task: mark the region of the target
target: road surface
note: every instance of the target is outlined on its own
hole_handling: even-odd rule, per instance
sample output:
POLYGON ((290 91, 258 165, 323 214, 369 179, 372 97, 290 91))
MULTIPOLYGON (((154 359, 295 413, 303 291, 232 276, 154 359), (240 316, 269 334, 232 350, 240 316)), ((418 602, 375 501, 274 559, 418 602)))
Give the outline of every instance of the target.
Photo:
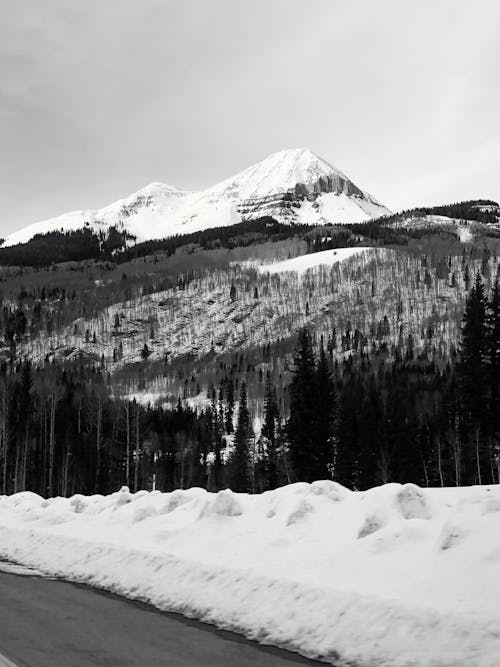
POLYGON ((148 605, 127 600, 118 596, 68 582, 40 577, 35 572, 1 563, 0 568, 0 667, 77 667, 110 666, 129 667, 292 667, 296 665, 317 665, 321 664, 282 650, 260 646, 231 633, 169 613, 161 612, 148 605))

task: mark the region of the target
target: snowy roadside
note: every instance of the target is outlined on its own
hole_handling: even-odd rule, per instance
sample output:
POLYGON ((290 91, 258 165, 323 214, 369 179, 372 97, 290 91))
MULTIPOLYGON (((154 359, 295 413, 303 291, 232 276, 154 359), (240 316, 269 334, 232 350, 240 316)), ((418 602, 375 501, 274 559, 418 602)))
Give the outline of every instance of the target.
POLYGON ((243 634, 262 643, 273 644, 336 664, 408 667, 445 666, 494 667, 500 653, 500 627, 497 620, 500 591, 500 486, 449 489, 419 489, 412 485, 391 484, 354 494, 331 481, 307 484, 296 484, 254 497, 225 491, 213 495, 200 489, 130 494, 126 489, 111 495, 46 500, 28 492, 0 498, 0 556, 60 577, 97 586, 243 634))

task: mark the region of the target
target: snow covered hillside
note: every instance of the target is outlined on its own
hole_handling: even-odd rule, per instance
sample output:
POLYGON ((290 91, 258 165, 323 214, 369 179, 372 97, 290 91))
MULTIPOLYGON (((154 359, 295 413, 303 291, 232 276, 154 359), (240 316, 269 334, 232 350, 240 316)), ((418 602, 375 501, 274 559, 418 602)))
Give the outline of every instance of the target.
POLYGON ((303 148, 282 151, 272 154, 263 161, 212 187, 200 192, 188 192, 160 183, 152 183, 130 196, 97 210, 75 211, 28 226, 8 236, 4 246, 28 242, 34 235, 62 229, 66 231, 79 229, 87 225, 98 231, 114 226, 124 230, 141 241, 191 233, 210 228, 229 225, 264 216, 271 215, 281 222, 310 224, 359 222, 389 214, 388 209, 353 184, 347 176, 307 149, 303 148))
POLYGON ((394 227, 401 229, 426 230, 426 229, 435 231, 439 230, 450 231, 455 234, 459 238, 461 242, 470 242, 476 235, 480 235, 485 226, 473 220, 466 220, 451 218, 447 216, 437 215, 427 215, 423 216, 410 216, 390 224, 394 227))
MULTIPOLYGON (((175 404, 180 393, 195 402, 213 381, 213 374, 221 361, 231 364, 235 362, 231 355, 256 352, 253 362, 265 372, 269 367, 286 378, 293 346, 289 337, 305 324, 330 346, 332 357, 339 360, 351 354, 408 345, 416 353, 447 355, 458 339, 463 310, 466 277, 461 257, 422 260, 421 256, 386 248, 359 248, 329 250, 272 262, 255 259, 229 262, 223 266, 207 266, 180 287, 154 290, 92 310, 89 304, 77 302, 64 326, 44 326, 18 343, 19 353, 37 361, 49 357, 57 359, 77 359, 82 355, 113 374, 115 385, 125 395, 150 397, 155 395, 175 404), (272 364, 264 351, 265 345, 273 345, 272 364), (142 353, 147 346, 147 361, 142 353)), ((478 260, 469 267, 470 276, 481 265, 478 260)), ((489 270, 491 275, 497 275, 493 258, 489 270)))
POLYGON ((500 486, 421 489, 411 484, 389 484, 363 492, 352 492, 333 482, 318 481, 311 484, 298 483, 258 495, 235 494, 228 490, 213 494, 197 488, 166 493, 142 491, 131 495, 126 488, 109 496, 77 496, 45 500, 30 492, 0 497, 0 556, 54 575, 100 587, 242 633, 261 642, 286 647, 333 664, 388 667, 497 666, 500 647, 498 604, 500 593, 500 486))
POLYGON ((200 359, 210 354, 248 348, 290 334, 292 330, 334 311, 337 319, 351 310, 350 298, 355 290, 351 277, 353 271, 368 277, 377 260, 391 272, 395 251, 379 248, 349 248, 310 254, 281 262, 259 265, 257 261, 234 263, 229 270, 208 269, 202 277, 192 280, 182 289, 175 288, 154 292, 123 303, 113 304, 90 319, 78 318, 63 330, 33 339, 22 349, 33 358, 42 359, 47 352, 65 358, 78 356, 81 350, 98 360, 103 356, 108 367, 115 368, 140 359, 141 350, 146 342, 150 352, 149 361, 185 357, 200 359), (283 283, 272 276, 283 265, 285 271, 289 262, 292 268, 297 265, 304 269, 283 283), (306 266, 312 269, 311 280, 316 279, 322 285, 313 294, 304 280, 306 266), (119 345, 122 351, 118 357, 113 352, 119 345), (231 286, 236 289, 231 299, 231 286), (332 301, 338 302, 334 309, 332 301))

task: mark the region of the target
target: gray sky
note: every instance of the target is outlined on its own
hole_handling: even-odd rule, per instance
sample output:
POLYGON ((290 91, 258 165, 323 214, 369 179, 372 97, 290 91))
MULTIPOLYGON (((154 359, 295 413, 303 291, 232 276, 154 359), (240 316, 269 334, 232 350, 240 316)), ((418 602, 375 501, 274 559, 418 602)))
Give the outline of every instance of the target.
POLYGON ((98 207, 131 193, 151 181, 161 181, 183 188, 205 188, 282 148, 308 147, 344 171, 361 187, 393 209, 479 197, 500 199, 500 2, 493 0, 203 0, 0 0, 0 234, 71 209, 98 207))

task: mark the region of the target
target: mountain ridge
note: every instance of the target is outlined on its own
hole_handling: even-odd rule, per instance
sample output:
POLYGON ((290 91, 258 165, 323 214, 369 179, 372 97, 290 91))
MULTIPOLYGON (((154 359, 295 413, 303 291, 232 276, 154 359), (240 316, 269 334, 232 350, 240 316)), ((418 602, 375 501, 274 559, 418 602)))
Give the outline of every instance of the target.
POLYGON ((113 226, 128 233, 140 241, 162 238, 228 225, 269 215, 281 222, 311 224, 362 222, 391 213, 388 209, 356 185, 341 171, 305 147, 275 152, 260 162, 202 191, 187 191, 159 182, 150 183, 132 194, 99 209, 75 210, 25 227, 7 236, 4 246, 10 246, 29 241, 35 235, 59 230, 72 231, 88 226, 95 231, 105 231, 113 226))

